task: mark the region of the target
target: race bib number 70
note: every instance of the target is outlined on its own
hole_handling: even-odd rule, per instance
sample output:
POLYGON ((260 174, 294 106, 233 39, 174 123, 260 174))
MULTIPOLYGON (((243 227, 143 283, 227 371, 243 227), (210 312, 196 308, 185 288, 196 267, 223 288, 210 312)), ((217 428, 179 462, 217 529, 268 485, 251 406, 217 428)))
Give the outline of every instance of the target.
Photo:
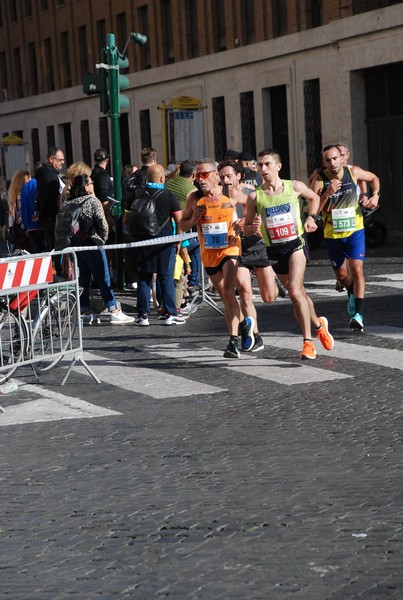
POLYGON ((216 249, 225 248, 229 246, 228 239, 228 230, 226 221, 219 223, 208 223, 202 224, 202 231, 204 243, 204 247, 207 249, 216 249))

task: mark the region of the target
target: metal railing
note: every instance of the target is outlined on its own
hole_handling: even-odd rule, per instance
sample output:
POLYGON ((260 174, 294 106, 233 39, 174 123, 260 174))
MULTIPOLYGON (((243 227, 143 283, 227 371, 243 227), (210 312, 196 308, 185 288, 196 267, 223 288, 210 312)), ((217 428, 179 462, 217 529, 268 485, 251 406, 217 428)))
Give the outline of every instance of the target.
POLYGON ((0 260, 0 384, 10 378, 19 367, 31 366, 37 380, 40 374, 46 373, 54 367, 63 359, 71 360, 61 385, 64 385, 74 365, 79 361, 86 369, 96 382, 100 382, 83 359, 83 348, 80 312, 80 291, 78 281, 78 272, 76 254, 72 251, 58 253, 12 257, 0 260), (63 260, 70 260, 72 278, 68 281, 53 277, 52 257, 63 254, 63 260))

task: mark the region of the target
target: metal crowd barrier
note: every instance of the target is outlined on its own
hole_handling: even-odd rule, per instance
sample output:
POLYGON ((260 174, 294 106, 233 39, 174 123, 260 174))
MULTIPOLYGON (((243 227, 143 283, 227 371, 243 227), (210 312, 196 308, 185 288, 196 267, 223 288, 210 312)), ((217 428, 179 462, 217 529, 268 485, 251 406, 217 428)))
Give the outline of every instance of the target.
MULTIPOLYGON (((71 360, 61 385, 65 384, 75 364, 79 361, 98 384, 100 381, 83 359, 83 346, 77 259, 76 252, 89 250, 88 245, 44 254, 26 254, 0 259, 0 384, 9 379, 19 367, 31 366, 37 380, 40 374, 48 372, 62 360, 71 360), (61 256, 62 263, 70 260, 70 276, 68 280, 58 278, 54 280, 52 262, 55 256, 61 256)), ((177 242, 197 236, 195 232, 142 241, 106 245, 104 249, 123 249, 177 242)), ((97 250, 96 245, 90 249, 97 250)))
POLYGON ((39 375, 48 372, 63 359, 71 361, 61 384, 64 385, 74 365, 79 361, 98 384, 99 380, 84 361, 81 321, 77 262, 75 252, 70 251, 47 254, 25 255, 0 259, 0 384, 10 378, 19 367, 31 366, 37 380, 39 375), (72 279, 68 281, 53 277, 52 256, 64 254, 63 260, 70 260, 72 279))

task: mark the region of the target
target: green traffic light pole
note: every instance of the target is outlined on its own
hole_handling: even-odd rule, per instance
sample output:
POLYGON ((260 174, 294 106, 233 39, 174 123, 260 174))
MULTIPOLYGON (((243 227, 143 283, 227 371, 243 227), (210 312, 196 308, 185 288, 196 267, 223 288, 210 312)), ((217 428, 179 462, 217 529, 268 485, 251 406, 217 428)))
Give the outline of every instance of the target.
MULTIPOLYGON (((117 203, 115 206, 115 239, 116 243, 121 243, 122 239, 122 204, 121 167, 121 145, 119 121, 119 63, 118 65, 119 54, 115 44, 115 34, 107 34, 107 45, 106 50, 108 65, 109 116, 111 120, 112 162, 112 168, 114 191, 114 196, 117 203)), ((123 258, 122 254, 116 251, 116 262, 118 283, 123 290, 124 287, 124 279, 123 258)))
MULTIPOLYGON (((115 219, 115 235, 116 243, 120 243, 123 237, 122 226, 122 196, 121 173, 121 145, 119 119, 120 108, 129 108, 129 101, 127 97, 119 94, 120 90, 129 86, 129 82, 128 78, 119 74, 120 68, 128 68, 129 64, 126 54, 127 48, 130 41, 134 41, 143 46, 147 41, 147 36, 134 32, 129 35, 122 53, 119 52, 115 44, 115 35, 111 33, 107 35, 107 46, 105 50, 108 66, 108 78, 109 116, 111 120, 112 148, 112 165, 115 201, 117 201, 115 219)), ((123 256, 117 251, 116 261, 118 281, 123 289, 124 281, 123 256)))

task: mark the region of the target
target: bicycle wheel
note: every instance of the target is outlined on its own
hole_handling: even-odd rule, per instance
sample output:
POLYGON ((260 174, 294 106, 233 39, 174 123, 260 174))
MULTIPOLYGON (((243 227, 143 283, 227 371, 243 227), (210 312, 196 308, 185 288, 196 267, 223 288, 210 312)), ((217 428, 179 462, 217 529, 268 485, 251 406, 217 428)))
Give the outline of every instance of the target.
POLYGON ((16 316, 7 310, 0 313, 0 384, 6 381, 11 377, 18 367, 24 355, 25 343, 26 337, 24 334, 21 324, 16 316))
POLYGON ((43 308, 35 325, 32 336, 32 356, 34 360, 34 368, 37 373, 45 372, 56 366, 62 359, 64 355, 68 350, 73 349, 74 337, 78 321, 76 295, 72 292, 57 292, 49 298, 49 303, 43 308))

